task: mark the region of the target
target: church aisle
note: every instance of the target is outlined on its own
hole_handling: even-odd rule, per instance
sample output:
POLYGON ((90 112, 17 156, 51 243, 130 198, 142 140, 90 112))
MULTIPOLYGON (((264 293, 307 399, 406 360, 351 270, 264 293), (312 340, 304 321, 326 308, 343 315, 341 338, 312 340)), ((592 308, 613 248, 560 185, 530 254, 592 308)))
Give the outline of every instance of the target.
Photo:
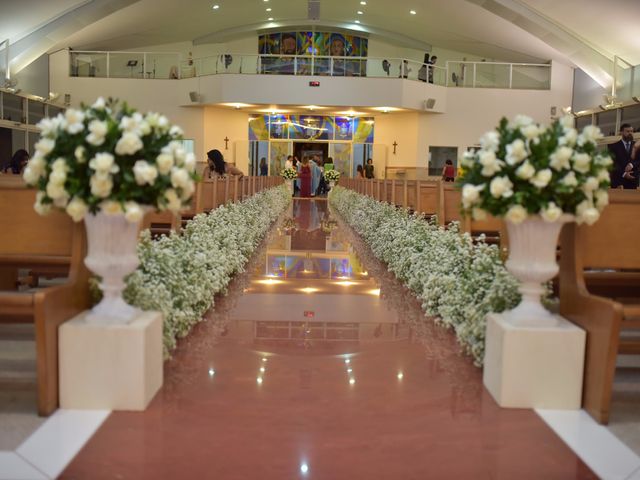
POLYGON ((294 200, 290 213, 251 262, 245 274, 234 280, 227 297, 216 299, 216 309, 180 343, 171 360, 165 363, 165 384, 144 413, 114 412, 61 475, 65 479, 382 479, 593 479, 598 477, 530 410, 501 410, 482 386, 481 370, 473 366, 470 358, 460 354, 454 335, 425 320, 416 300, 369 254, 363 245, 331 217, 324 199, 294 200))

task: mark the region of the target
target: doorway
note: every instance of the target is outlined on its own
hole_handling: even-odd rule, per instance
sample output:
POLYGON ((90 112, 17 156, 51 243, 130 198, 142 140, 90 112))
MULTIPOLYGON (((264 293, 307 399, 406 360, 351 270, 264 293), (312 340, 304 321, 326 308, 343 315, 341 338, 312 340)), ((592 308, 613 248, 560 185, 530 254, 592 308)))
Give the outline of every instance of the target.
POLYGON ((322 142, 293 142, 293 154, 301 161, 305 157, 311 158, 312 156, 316 155, 324 162, 328 156, 328 143, 322 142))

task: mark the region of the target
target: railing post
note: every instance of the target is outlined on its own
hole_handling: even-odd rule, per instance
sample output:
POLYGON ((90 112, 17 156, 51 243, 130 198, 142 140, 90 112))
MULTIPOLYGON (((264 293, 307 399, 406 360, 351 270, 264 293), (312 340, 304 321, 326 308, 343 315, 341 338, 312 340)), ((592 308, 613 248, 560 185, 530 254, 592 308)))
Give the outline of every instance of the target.
POLYGON ((217 207, 217 194, 219 178, 216 174, 213 179, 213 185, 212 194, 213 198, 212 205, 212 210, 215 210, 217 207))
POLYGON ((477 64, 475 63, 473 63, 473 71, 472 84, 472 88, 475 88, 476 84, 476 70, 477 64))
POLYGON ((228 204, 229 198, 230 180, 229 175, 225 175, 224 197, 224 201, 225 205, 227 202, 228 204))
POLYGON ((142 64, 143 62, 142 69, 142 77, 144 80, 146 73, 147 69, 146 64, 146 52, 144 52, 143 55, 143 59, 142 64))
POLYGON ((509 64, 509 89, 512 89, 513 87, 513 64, 509 64))
POLYGON ((395 180, 391 180, 391 202, 394 206, 396 204, 395 199, 395 192, 396 184, 395 180))
POLYGON ((408 181, 406 178, 403 183, 403 207, 406 208, 408 207, 408 181))
POLYGON ((421 181, 416 179, 416 190, 415 211, 417 212, 421 212, 421 197, 420 199, 421 193, 421 181))
POLYGON ((233 199, 233 203, 237 203, 238 199, 238 188, 239 184, 238 180, 239 180, 238 176, 234 175, 234 184, 233 199))
POLYGON ((106 66, 107 74, 107 78, 110 78, 110 54, 111 53, 107 52, 106 66))

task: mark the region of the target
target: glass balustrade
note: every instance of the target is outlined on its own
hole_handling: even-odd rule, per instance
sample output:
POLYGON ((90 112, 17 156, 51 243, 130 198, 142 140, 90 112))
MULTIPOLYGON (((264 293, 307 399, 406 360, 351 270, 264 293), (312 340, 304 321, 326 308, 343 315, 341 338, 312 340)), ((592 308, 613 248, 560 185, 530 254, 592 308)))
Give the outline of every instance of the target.
POLYGON ((228 53, 205 57, 180 60, 179 53, 129 52, 81 52, 71 51, 70 56, 70 72, 72 76, 82 76, 149 79, 181 78, 225 74, 245 74, 384 78, 403 79, 451 87, 521 89, 549 89, 551 66, 538 64, 515 64, 492 62, 465 62, 451 61, 442 66, 426 64, 413 60, 398 58, 295 55, 240 54, 228 53))

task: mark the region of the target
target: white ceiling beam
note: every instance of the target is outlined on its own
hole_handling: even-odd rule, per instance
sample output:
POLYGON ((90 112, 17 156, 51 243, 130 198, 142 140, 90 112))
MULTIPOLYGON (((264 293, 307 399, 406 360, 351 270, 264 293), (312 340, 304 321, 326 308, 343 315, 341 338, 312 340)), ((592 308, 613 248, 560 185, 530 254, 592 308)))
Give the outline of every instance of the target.
POLYGON ((58 43, 62 42, 72 34, 121 9, 135 3, 140 0, 91 0, 71 9, 43 24, 11 45, 11 53, 10 66, 12 75, 17 73, 58 43))
POLYGON ((540 12, 532 8, 520 0, 465 0, 483 8, 501 17, 535 36, 559 52, 567 56, 573 63, 584 71, 603 87, 608 88, 613 84, 613 70, 614 66, 613 55, 600 47, 591 43, 566 27, 554 21, 540 12))

